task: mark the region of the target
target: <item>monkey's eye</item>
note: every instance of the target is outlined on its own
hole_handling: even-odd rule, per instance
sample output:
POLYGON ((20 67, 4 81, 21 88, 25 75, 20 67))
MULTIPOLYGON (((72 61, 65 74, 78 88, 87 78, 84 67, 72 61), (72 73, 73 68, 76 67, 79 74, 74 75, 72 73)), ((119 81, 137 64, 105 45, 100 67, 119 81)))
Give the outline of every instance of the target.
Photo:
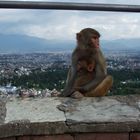
POLYGON ((100 37, 96 36, 92 36, 93 39, 98 39, 100 37))

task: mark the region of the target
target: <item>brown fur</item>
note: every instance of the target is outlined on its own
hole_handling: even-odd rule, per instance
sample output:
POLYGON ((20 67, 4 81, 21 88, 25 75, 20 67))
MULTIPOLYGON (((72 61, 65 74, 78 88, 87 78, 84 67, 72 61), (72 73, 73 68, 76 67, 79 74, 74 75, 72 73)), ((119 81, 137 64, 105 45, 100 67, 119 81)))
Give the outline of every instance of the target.
POLYGON ((105 59, 99 47, 97 47, 98 45, 94 42, 96 37, 98 39, 100 36, 99 32, 98 32, 95 30, 90 28, 86 28, 77 33, 77 46, 75 49, 72 54, 72 64, 70 70, 68 74, 66 85, 62 94, 62 96, 71 96, 75 91, 79 91, 80 92, 85 96, 104 96, 108 91, 112 85, 113 81, 112 77, 107 75, 106 64, 106 63, 105 59), (81 60, 81 64, 84 63, 82 64, 80 69, 83 69, 80 74, 78 66, 81 58, 85 58, 83 59, 84 61, 82 62, 81 60), (93 71, 88 71, 89 65, 91 65, 92 63, 95 67, 93 71), (90 60, 90 64, 89 62, 90 60))

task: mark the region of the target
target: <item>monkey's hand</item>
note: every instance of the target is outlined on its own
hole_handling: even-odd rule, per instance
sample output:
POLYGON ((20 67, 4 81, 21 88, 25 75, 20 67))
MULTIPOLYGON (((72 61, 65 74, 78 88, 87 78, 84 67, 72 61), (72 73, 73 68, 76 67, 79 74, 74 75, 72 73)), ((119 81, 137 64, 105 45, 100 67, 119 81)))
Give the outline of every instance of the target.
POLYGON ((74 88, 76 92, 77 91, 78 91, 84 94, 85 93, 87 92, 86 88, 82 87, 76 87, 74 88))
POLYGON ((59 93, 59 97, 67 97, 72 95, 75 91, 75 89, 67 90, 64 89, 60 95, 59 93))

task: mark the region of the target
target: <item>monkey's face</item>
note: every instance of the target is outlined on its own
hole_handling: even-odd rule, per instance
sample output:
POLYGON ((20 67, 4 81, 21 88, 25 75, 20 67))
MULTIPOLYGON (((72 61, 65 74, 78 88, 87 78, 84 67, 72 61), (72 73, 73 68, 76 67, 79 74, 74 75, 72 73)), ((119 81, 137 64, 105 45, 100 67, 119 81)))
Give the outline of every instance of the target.
POLYGON ((95 68, 95 64, 91 62, 90 63, 85 60, 79 60, 77 66, 77 71, 84 70, 85 70, 89 72, 93 72, 94 68, 95 68))
POLYGON ((83 45, 86 47, 98 48, 99 46, 99 36, 96 34, 87 30, 83 30, 85 31, 82 31, 78 33, 77 34, 77 43, 82 46, 83 45))
POLYGON ((99 37, 95 35, 94 34, 91 38, 91 46, 97 48, 99 48, 99 44, 100 46, 99 41, 99 37))

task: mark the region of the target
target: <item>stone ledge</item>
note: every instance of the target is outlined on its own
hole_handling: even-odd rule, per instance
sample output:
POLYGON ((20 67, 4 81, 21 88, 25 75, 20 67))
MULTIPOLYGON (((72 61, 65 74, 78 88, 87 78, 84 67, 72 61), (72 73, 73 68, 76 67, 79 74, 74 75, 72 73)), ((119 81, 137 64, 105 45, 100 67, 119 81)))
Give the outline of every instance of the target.
POLYGON ((87 98, 78 99, 66 98, 59 98, 53 97, 42 99, 30 99, 32 98, 26 99, 13 99, 12 101, 8 101, 6 104, 7 111, 6 115, 5 120, 0 126, 0 138, 16 136, 33 135, 51 135, 69 133, 99 132, 101 133, 108 132, 127 133, 136 132, 140 132, 140 95, 131 95, 127 96, 109 96, 105 97, 87 98))
POLYGON ((0 99, 0 124, 4 123, 6 115, 6 103, 5 99, 1 98, 0 99))

